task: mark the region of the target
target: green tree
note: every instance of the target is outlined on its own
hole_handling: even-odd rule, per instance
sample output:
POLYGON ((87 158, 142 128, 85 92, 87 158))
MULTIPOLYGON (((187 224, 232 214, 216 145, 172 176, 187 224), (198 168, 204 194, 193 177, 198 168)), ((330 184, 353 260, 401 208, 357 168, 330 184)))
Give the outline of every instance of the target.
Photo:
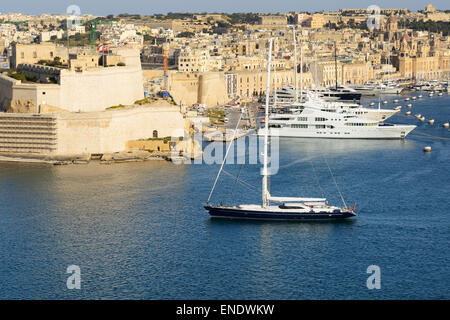
POLYGON ((183 32, 182 32, 177 35, 178 38, 183 38, 183 37, 187 38, 191 38, 195 36, 195 33, 187 31, 183 32))

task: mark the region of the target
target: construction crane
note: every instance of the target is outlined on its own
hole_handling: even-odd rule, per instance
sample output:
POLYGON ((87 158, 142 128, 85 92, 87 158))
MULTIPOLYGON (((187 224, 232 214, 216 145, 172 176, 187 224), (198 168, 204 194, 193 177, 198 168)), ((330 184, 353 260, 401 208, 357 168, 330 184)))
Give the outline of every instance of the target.
POLYGON ((164 91, 168 91, 169 90, 168 85, 168 50, 169 46, 167 42, 166 42, 164 43, 163 44, 163 55, 164 73, 164 78, 163 89, 164 91))
POLYGON ((91 49, 91 51, 95 51, 97 46, 97 42, 96 44, 97 39, 96 24, 91 22, 88 22, 86 25, 87 30, 89 30, 89 41, 91 49))
POLYGON ((90 34, 89 35, 89 40, 90 46, 92 51, 95 52, 97 48, 97 26, 100 25, 112 25, 116 24, 115 22, 98 20, 92 20, 88 22, 87 21, 86 27, 90 34))
POLYGON ((247 31, 248 37, 247 52, 247 56, 250 56, 251 54, 251 30, 249 30, 247 31))

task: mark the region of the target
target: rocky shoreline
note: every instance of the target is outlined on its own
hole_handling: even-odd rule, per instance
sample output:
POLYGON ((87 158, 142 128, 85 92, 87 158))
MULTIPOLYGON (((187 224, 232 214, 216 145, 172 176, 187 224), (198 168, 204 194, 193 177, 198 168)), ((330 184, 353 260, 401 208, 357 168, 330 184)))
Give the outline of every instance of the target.
POLYGON ((172 157, 171 152, 151 152, 143 150, 131 150, 119 152, 100 154, 88 154, 68 156, 54 156, 35 154, 0 154, 0 162, 39 163, 57 165, 82 164, 87 164, 92 161, 100 161, 101 164, 109 164, 129 162, 133 162, 152 161, 156 160, 161 161, 171 161, 172 157))

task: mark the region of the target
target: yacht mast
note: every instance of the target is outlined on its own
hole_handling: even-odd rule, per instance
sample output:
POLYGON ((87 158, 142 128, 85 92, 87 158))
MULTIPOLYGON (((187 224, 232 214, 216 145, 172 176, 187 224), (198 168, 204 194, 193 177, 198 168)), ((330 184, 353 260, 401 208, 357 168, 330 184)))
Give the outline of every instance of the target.
POLYGON ((297 51, 296 42, 297 44, 296 36, 296 32, 295 27, 294 25, 292 29, 293 31, 293 35, 294 53, 294 80, 295 86, 294 84, 295 94, 295 101, 297 104, 298 100, 298 89, 297 70, 297 51))
POLYGON ((301 40, 300 42, 300 70, 301 68, 300 75, 300 101, 303 101, 303 48, 301 40))
POLYGON ((276 67, 276 63, 273 68, 274 69, 273 72, 274 81, 273 82, 273 94, 274 98, 273 101, 272 108, 276 108, 277 106, 278 101, 277 88, 277 78, 276 67))
POLYGON ((338 84, 338 76, 337 59, 337 44, 335 40, 335 51, 334 49, 335 53, 334 55, 335 57, 335 88, 337 92, 338 84))
POLYGON ((318 86, 318 82, 317 65, 317 46, 315 43, 313 47, 314 48, 315 62, 314 61, 315 66, 315 70, 314 71, 315 75, 314 79, 315 81, 315 88, 317 92, 318 86))
POLYGON ((388 40, 388 50, 387 50, 388 55, 387 59, 388 57, 388 87, 390 84, 390 37, 388 40))
POLYGON ((270 81, 271 64, 272 56, 272 48, 273 38, 269 38, 269 42, 268 62, 267 67, 267 83, 266 94, 265 117, 264 151, 263 156, 263 170, 262 175, 263 173, 262 186, 262 206, 263 208, 267 207, 269 201, 268 198, 269 191, 268 190, 268 170, 267 166, 268 158, 268 136, 269 124, 268 126, 269 120, 269 103, 270 81))

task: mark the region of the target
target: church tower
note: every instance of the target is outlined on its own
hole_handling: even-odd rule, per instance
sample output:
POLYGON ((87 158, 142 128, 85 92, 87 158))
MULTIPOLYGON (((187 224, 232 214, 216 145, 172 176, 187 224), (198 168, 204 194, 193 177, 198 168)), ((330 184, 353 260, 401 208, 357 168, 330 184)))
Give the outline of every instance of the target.
POLYGON ((406 33, 402 38, 398 55, 399 67, 399 71, 403 78, 404 77, 409 78, 413 76, 412 71, 412 60, 410 56, 411 51, 409 46, 408 41, 410 38, 406 33))

